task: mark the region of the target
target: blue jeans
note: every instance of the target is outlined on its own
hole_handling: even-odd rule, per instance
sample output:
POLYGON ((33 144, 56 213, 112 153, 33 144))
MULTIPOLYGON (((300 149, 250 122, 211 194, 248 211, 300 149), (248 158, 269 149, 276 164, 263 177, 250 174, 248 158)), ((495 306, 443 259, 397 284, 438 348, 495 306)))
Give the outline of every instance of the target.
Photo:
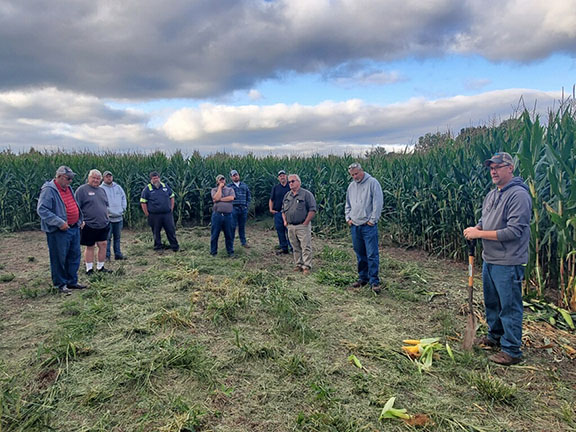
POLYGON ((378 230, 377 225, 371 226, 366 224, 359 226, 351 225, 351 231, 353 247, 357 257, 357 266, 359 277, 359 281, 368 282, 372 285, 380 285, 378 274, 379 270, 379 265, 378 230))
POLYGON ((291 246, 287 236, 287 230, 284 224, 281 211, 273 215, 275 228, 277 232, 279 243, 280 248, 284 251, 288 251, 291 246))
POLYGON ((58 230, 47 234, 47 241, 49 250, 51 274, 54 286, 61 287, 65 285, 76 285, 78 281, 78 271, 81 259, 80 238, 80 228, 77 226, 64 231, 58 230))
POLYGON ((227 252, 230 256, 234 254, 233 241, 234 232, 232 228, 232 213, 225 213, 213 212, 211 219, 211 236, 210 251, 211 255, 216 255, 218 248, 218 241, 221 230, 224 232, 225 242, 227 252))
POLYGON ((246 242, 245 228, 248 215, 248 207, 239 205, 234 205, 233 209, 232 218, 232 228, 233 238, 234 238, 237 226, 240 240, 242 245, 246 245, 247 241, 246 242))
POLYGON ((522 295, 522 283, 525 268, 521 265, 497 265, 484 262, 482 274, 486 318, 489 329, 488 337, 494 341, 500 342, 502 351, 513 357, 521 356, 523 310, 522 295))
POLYGON ((110 222, 110 228, 108 236, 107 249, 106 254, 106 258, 110 258, 111 254, 111 243, 112 237, 114 237, 113 246, 114 254, 116 258, 123 256, 121 252, 120 245, 121 231, 123 227, 123 222, 122 220, 118 222, 110 222))

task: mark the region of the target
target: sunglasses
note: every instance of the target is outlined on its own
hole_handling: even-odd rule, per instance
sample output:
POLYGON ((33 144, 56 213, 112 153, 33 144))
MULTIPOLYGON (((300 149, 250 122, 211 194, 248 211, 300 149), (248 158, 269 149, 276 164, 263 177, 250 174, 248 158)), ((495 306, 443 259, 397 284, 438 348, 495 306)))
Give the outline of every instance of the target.
POLYGON ((289 180, 288 183, 293 183, 297 182, 297 180, 289 180))

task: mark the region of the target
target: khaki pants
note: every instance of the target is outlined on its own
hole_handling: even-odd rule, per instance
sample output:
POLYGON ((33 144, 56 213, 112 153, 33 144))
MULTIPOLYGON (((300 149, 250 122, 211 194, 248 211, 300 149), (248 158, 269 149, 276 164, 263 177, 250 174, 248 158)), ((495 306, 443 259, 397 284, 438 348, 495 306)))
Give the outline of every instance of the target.
POLYGON ((305 225, 301 224, 299 225, 288 225, 288 236, 293 249, 293 254, 295 265, 305 269, 305 268, 310 269, 312 260, 311 231, 311 224, 305 225))

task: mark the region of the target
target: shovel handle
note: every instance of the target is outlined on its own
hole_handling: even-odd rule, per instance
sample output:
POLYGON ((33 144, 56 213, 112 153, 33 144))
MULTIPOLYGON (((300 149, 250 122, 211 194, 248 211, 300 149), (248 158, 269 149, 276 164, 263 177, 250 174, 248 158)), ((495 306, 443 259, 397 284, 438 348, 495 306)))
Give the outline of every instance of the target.
POLYGON ((476 241, 474 240, 469 240, 467 241, 468 249, 468 265, 469 263, 468 269, 469 277, 468 282, 468 286, 471 287, 473 286, 474 267, 474 263, 475 251, 476 241))

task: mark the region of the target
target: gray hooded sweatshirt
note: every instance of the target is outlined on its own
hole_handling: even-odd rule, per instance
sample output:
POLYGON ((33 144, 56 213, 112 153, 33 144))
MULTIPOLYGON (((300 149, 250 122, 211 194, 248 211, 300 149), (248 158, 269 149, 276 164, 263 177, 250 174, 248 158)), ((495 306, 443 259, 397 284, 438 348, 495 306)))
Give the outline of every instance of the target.
POLYGON ((354 225, 358 226, 363 225, 369 222, 376 224, 381 216, 383 205, 383 193, 379 182, 369 174, 365 172, 362 181, 358 183, 354 181, 349 184, 346 195, 345 216, 346 221, 352 220, 354 225))
POLYGON ((530 235, 530 223, 532 212, 532 201, 528 187, 520 177, 515 177, 502 189, 497 188, 488 193, 483 203, 482 210, 482 216, 477 225, 485 231, 497 231, 497 241, 483 239, 483 260, 488 263, 502 265, 522 265, 528 263, 528 254, 530 235))

